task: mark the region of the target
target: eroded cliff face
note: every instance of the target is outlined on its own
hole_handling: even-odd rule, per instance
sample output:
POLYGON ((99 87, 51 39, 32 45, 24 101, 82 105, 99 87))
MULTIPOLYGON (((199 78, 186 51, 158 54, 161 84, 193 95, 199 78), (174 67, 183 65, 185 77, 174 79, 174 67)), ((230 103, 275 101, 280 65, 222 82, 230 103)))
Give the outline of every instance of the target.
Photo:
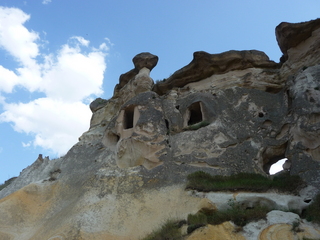
MULTIPOLYGON (((320 25, 319 20, 296 24, 282 23, 276 28, 276 36, 283 55, 280 63, 271 62, 265 53, 256 50, 244 51, 231 51, 219 54, 196 52, 192 61, 167 79, 155 84, 149 73, 157 65, 158 57, 149 53, 138 54, 133 60, 135 68, 122 75, 111 99, 96 99, 90 106, 93 113, 89 130, 81 136, 78 143, 62 158, 51 160, 40 156, 34 164, 23 170, 20 176, 0 192, 0 239, 140 239, 168 219, 185 219, 189 213, 195 213, 202 207, 204 199, 217 208, 222 208, 227 199, 240 200, 242 195, 212 193, 207 194, 184 191, 187 174, 200 170, 216 175, 230 175, 242 172, 252 172, 267 175, 272 164, 285 157, 290 161, 287 168, 291 174, 299 174, 309 187, 296 196, 295 205, 299 211, 306 207, 305 199, 311 199, 316 193, 320 184, 320 25)), ((201 237, 210 233, 232 239, 277 239, 282 234, 291 234, 286 222, 275 220, 270 212, 270 217, 258 226, 248 226, 243 232, 233 233, 234 227, 230 222, 215 227, 211 226, 194 233, 189 239, 206 239, 201 237)), ((308 237, 319 237, 320 233, 315 227, 304 223, 308 237)), ((266 194, 261 197, 282 203, 281 193, 271 197, 266 194)), ((289 209, 289 202, 281 207, 289 209)), ((244 199, 253 199, 248 194, 244 199)))

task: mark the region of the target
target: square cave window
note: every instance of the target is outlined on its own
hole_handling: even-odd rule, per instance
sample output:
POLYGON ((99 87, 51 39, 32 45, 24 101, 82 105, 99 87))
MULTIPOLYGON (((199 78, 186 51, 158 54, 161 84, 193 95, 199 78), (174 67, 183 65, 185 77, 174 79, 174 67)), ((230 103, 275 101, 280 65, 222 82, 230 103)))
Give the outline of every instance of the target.
POLYGON ((192 125, 203 121, 203 116, 201 108, 201 104, 200 102, 196 102, 192 104, 188 107, 189 114, 190 112, 188 123, 188 125, 192 125))
POLYGON ((135 106, 132 105, 132 106, 127 107, 124 112, 123 127, 124 129, 128 129, 133 128, 134 116, 134 110, 135 106))

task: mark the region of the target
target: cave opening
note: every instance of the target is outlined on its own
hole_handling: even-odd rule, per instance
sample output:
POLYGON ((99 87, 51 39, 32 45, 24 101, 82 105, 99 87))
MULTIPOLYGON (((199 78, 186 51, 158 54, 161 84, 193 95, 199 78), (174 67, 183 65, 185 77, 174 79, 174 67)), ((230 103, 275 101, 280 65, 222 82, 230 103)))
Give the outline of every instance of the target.
POLYGON ((287 159, 285 155, 285 154, 287 147, 287 142, 277 146, 269 146, 262 152, 263 165, 262 167, 264 172, 270 175, 271 174, 275 174, 275 172, 283 171, 282 166, 287 159), (272 170, 271 172, 271 168, 272 166, 272 170))
POLYGON ((285 160, 289 160, 287 158, 283 158, 279 160, 278 161, 271 165, 269 172, 270 175, 273 175, 285 169, 283 169, 283 164, 287 161, 285 160))
POLYGON ((128 129, 133 128, 134 120, 134 110, 135 106, 131 105, 132 106, 127 107, 124 112, 123 127, 124 129, 128 129))
POLYGON ((188 121, 188 125, 192 125, 203 121, 203 116, 201 107, 201 103, 200 102, 196 102, 192 104, 188 107, 188 108, 190 115, 188 116, 190 116, 188 121))

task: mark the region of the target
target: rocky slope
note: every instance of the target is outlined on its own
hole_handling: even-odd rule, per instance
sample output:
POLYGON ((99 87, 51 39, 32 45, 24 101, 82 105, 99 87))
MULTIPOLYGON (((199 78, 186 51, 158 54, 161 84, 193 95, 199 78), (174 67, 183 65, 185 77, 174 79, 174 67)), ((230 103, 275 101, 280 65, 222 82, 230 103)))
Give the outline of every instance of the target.
MULTIPOLYGON (((148 74, 157 65, 158 57, 149 53, 138 54, 133 60, 135 68, 121 75, 111 100, 97 99, 89 105, 93 113, 89 130, 82 135, 79 140, 64 157, 52 161, 41 156, 30 166, 23 170, 18 178, 0 192, 0 239, 51 239, 141 239, 169 219, 186 219, 189 213, 195 213, 209 204, 214 210, 224 209, 229 199, 253 203, 260 199, 274 204, 283 210, 297 209, 301 214, 320 189, 320 21, 316 20, 296 24, 282 23, 276 28, 276 37, 283 55, 280 63, 271 62, 265 53, 256 50, 244 51, 230 51, 219 54, 196 52, 192 61, 167 79, 155 84, 148 74), (272 192, 264 193, 226 193, 186 191, 185 186, 187 175, 200 170, 216 175, 231 175, 242 172, 250 172, 268 175, 270 166, 284 157, 288 158, 286 169, 293 175, 298 175, 309 185, 296 196, 272 192)), ((270 211, 265 219, 248 224, 240 231, 234 233, 235 225, 231 222, 203 227, 188 235, 185 239, 279 239, 320 238, 319 226, 300 219, 299 215, 281 211, 270 211), (298 218, 305 232, 294 233, 289 229, 298 218)))

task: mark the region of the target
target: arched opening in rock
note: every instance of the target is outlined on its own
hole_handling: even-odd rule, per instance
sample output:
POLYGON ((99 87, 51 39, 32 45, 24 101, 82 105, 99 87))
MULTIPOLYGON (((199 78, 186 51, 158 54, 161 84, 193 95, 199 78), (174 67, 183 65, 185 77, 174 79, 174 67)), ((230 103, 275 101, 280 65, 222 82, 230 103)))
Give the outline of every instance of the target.
POLYGON ((268 174, 271 174, 270 171, 271 166, 283 159, 285 159, 285 153, 287 146, 287 142, 286 142, 279 146, 270 146, 265 149, 262 154, 263 164, 263 171, 268 174))
POLYGON ((117 143, 120 139, 120 138, 117 134, 110 132, 107 134, 107 136, 109 140, 110 144, 116 145, 117 143))
POLYGON ((129 106, 125 109, 123 119, 123 127, 124 129, 128 129, 133 128, 134 120, 134 110, 135 106, 131 105, 132 106, 129 106))
POLYGON ((188 125, 192 125, 203 121, 203 116, 201 106, 201 102, 195 102, 188 107, 189 115, 188 125))
POLYGON ((108 131, 105 135, 103 139, 102 138, 102 143, 105 145, 103 146, 107 146, 112 149, 114 148, 120 139, 120 136, 115 133, 111 131, 108 131))
POLYGON ((284 158, 282 159, 281 159, 275 163, 271 165, 273 166, 270 167, 269 174, 272 175, 273 175, 283 170, 283 166, 282 166, 285 162, 287 159, 288 158, 284 158))

